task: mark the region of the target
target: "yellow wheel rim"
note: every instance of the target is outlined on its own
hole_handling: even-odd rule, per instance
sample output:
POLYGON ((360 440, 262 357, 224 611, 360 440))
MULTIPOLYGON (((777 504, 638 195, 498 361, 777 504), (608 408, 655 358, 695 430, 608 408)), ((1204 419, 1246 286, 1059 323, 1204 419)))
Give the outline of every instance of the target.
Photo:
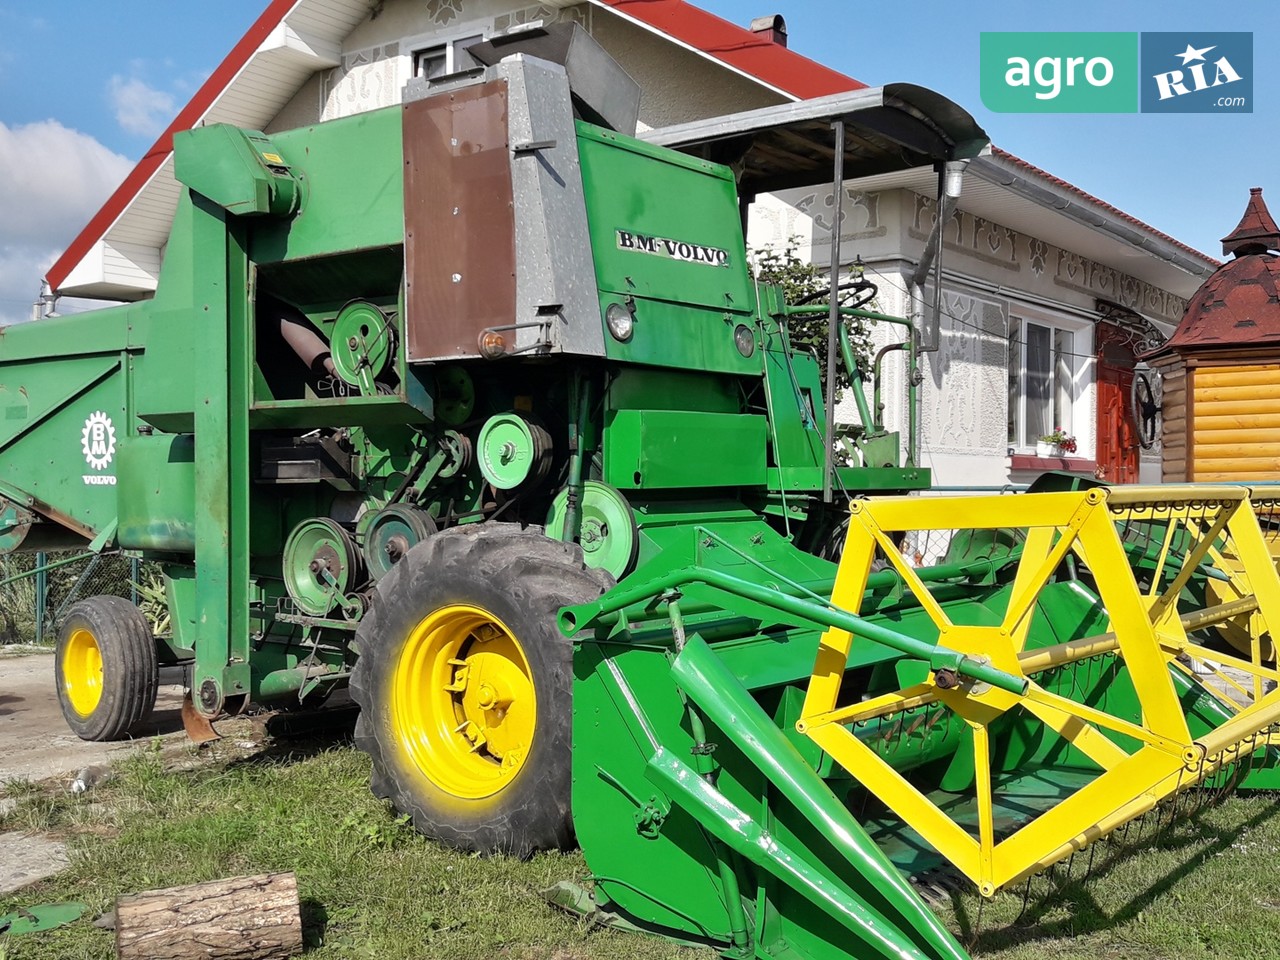
POLYGON ((436 786, 460 799, 480 799, 501 792, 515 777, 530 754, 536 725, 536 705, 533 678, 525 653, 512 631, 498 618, 477 606, 449 605, 431 613, 411 631, 404 644, 393 675, 391 711, 396 736, 421 774, 436 786))
POLYGON ((76 629, 71 635, 65 649, 62 660, 62 680, 67 697, 73 709, 79 716, 87 718, 93 713, 101 700, 103 689, 103 662, 100 648, 92 633, 84 629, 76 629))

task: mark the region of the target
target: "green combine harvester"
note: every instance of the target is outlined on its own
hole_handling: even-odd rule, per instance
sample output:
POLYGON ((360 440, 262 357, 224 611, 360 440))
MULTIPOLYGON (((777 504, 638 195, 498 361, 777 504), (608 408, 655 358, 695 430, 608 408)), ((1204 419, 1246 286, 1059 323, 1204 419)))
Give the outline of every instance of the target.
POLYGON ((873 287, 856 275, 836 284, 831 306, 793 305, 751 275, 743 240, 750 191, 964 161, 986 149, 986 136, 959 107, 919 87, 891 86, 635 136, 636 86, 583 34, 548 27, 473 46, 485 69, 407 88, 402 106, 269 136, 216 124, 177 135, 173 151, 182 193, 154 300, 0 329, 0 550, 120 549, 163 564, 173 635, 156 639, 133 605, 103 596, 77 603, 61 627, 55 668, 65 719, 83 739, 121 738, 154 707, 158 664, 189 664, 193 729, 256 704, 312 705, 346 685, 361 708, 355 738, 372 759, 372 785, 428 835, 464 850, 514 855, 580 844, 595 880, 591 890, 562 889, 564 905, 738 958, 957 960, 967 955, 908 882, 933 867, 970 879, 985 897, 1022 882, 1156 807, 1206 785, 1275 788, 1280 697, 1269 625, 1280 621, 1273 498, 1239 487, 1112 488, 1060 478, 1027 495, 929 497, 929 472, 899 459, 900 437, 883 429, 841 332, 853 316, 902 325, 910 364, 919 341, 909 322, 866 312, 873 287), (833 318, 833 370, 841 355, 865 424, 848 465, 834 465, 831 405, 813 355, 790 347, 789 323, 819 311, 833 318), (903 543, 935 545, 922 567, 903 543))

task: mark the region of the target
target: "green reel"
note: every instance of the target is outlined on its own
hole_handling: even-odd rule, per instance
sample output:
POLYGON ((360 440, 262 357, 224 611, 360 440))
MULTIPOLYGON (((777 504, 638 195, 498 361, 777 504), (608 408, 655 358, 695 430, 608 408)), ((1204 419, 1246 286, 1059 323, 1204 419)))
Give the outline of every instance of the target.
MULTIPOLYGON (((617 489, 600 482, 589 480, 585 482, 580 509, 581 522, 579 540, 586 566, 606 571, 616 579, 621 579, 634 565, 638 550, 639 537, 633 511, 628 501, 617 489)), ((545 525, 546 535, 553 539, 564 540, 568 488, 560 491, 553 501, 545 525)))
POLYGON ((400 504, 394 504, 376 511, 365 527, 364 542, 364 556, 371 577, 377 582, 414 546, 436 532, 438 527, 433 517, 424 511, 400 504))
POLYGON ((330 349, 335 371, 344 382, 358 388, 363 396, 376 396, 379 392, 376 380, 388 369, 394 354, 394 328, 390 321, 377 306, 366 301, 353 301, 342 308, 334 322, 330 343, 330 349))
POLYGON ((314 518, 303 521, 294 528, 285 545, 282 566, 287 591, 299 610, 306 615, 321 617, 340 605, 346 613, 360 608, 360 601, 351 595, 363 572, 363 561, 353 538, 339 523, 327 518, 314 518))
POLYGON ((480 431, 477 443, 479 466, 484 477, 498 490, 511 490, 528 483, 535 484, 544 480, 550 470, 553 445, 550 435, 540 426, 518 412, 509 412, 492 416, 480 431))

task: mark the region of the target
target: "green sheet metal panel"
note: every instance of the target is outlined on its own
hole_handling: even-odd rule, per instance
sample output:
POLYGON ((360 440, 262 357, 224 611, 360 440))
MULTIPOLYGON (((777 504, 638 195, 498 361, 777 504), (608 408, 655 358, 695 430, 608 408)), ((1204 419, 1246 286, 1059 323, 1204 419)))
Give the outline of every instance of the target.
POLYGON ((190 554, 195 550, 195 461, 194 438, 190 435, 131 436, 120 443, 119 470, 125 481, 118 486, 119 520, 116 539, 123 548, 175 552, 190 554))
POLYGON ((604 482, 623 490, 763 486, 766 478, 766 419, 762 416, 667 410, 622 410, 611 415, 604 429, 604 482))
POLYGON ((403 244, 404 232, 401 110, 395 106, 271 136, 273 143, 302 185, 301 210, 290 220, 256 222, 250 238, 251 259, 258 264, 403 244))
POLYGON ((734 344, 734 329, 742 322, 754 328, 755 288, 747 264, 735 180, 729 168, 656 148, 613 132, 579 123, 579 150, 602 315, 612 303, 626 305, 635 313, 634 332, 624 343, 606 335, 607 356, 629 362, 758 375, 763 368, 759 349, 744 358, 734 344))

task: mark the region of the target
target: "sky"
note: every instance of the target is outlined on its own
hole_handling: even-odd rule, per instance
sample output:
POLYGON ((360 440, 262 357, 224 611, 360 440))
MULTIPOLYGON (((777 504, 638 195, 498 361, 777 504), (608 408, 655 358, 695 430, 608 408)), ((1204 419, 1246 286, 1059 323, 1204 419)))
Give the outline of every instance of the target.
MULTIPOLYGON (((1280 216, 1280 7, 1271 3, 1211 4, 1186 0, 1075 0, 1069 3, 916 0, 911 5, 828 0, 698 0, 700 6, 738 23, 775 11, 787 17, 791 48, 871 85, 908 81, 938 90, 968 109, 997 144, 1209 255, 1221 256, 1220 238, 1232 230, 1243 212, 1249 187, 1263 186, 1280 216), (996 114, 983 107, 979 89, 979 44, 982 31, 1181 31, 1254 33, 1254 113, 1248 114, 996 114)), ((268 0, 57 0, 0 0, 0 323, 27 318, 42 275, 258 15, 268 0)))

